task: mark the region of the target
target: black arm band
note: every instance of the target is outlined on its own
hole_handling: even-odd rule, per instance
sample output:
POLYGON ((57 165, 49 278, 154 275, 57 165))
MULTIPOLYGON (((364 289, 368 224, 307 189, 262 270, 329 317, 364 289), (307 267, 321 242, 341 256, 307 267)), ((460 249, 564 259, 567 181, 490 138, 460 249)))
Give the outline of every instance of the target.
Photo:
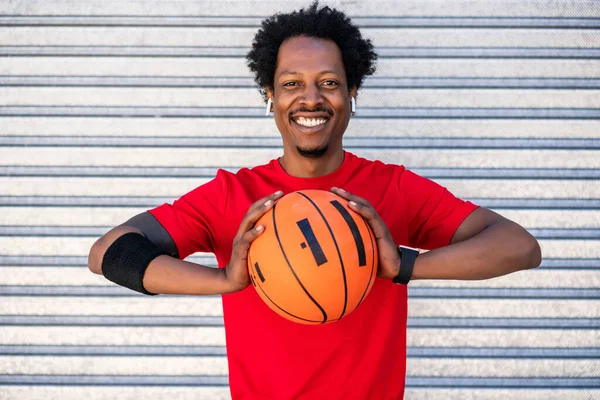
POLYGON ((147 295, 156 295, 147 291, 143 285, 143 278, 146 270, 150 262, 160 255, 168 253, 158 248, 155 244, 143 236, 137 233, 129 232, 117 238, 107 250, 102 261, 102 274, 109 280, 119 285, 147 295))
POLYGON ((400 261, 400 269, 399 273, 393 280, 394 283, 407 285, 412 277, 414 266, 416 259, 419 255, 419 250, 412 248, 403 246, 399 246, 398 251, 400 254, 401 263, 400 261))

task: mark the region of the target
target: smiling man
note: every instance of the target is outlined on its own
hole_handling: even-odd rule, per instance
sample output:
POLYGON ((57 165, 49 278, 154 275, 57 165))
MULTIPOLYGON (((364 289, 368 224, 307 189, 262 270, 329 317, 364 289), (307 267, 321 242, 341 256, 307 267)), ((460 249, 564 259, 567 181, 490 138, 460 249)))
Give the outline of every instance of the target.
POLYGON ((264 165, 242 169, 235 174, 220 170, 213 180, 186 194, 172 204, 164 204, 136 216, 105 234, 90 249, 89 268, 118 284, 145 294, 169 293, 199 295, 222 294, 231 393, 234 399, 374 399, 403 399, 406 363, 407 284, 412 279, 485 279, 540 265, 541 257, 538 242, 521 227, 491 211, 459 199, 437 184, 413 173, 401 165, 363 159, 343 150, 343 138, 363 79, 374 72, 375 53, 372 46, 342 12, 315 5, 291 14, 278 14, 264 21, 247 59, 282 137, 283 155, 264 165), (306 189, 330 190, 347 200, 350 206, 367 219, 378 242, 379 275, 369 295, 355 311, 333 324, 314 326, 292 323, 268 309, 250 283, 246 261, 249 244, 265 230, 254 224, 283 194, 306 189), (215 253, 220 269, 210 268, 182 260, 193 252, 215 253))

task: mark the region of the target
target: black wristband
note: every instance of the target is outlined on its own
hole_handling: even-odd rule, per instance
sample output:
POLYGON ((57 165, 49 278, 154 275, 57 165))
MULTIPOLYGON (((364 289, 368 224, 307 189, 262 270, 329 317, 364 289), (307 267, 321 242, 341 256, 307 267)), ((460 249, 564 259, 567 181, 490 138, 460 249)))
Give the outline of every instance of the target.
POLYGON ((105 278, 119 285, 147 295, 156 295, 147 291, 143 285, 143 278, 146 270, 150 262, 160 255, 168 253, 159 249, 156 245, 143 236, 137 233, 130 232, 123 235, 116 239, 106 251, 102 261, 102 272, 105 278))
POLYGON ((400 269, 398 274, 393 280, 394 283, 407 285, 408 284, 412 276, 415 261, 419 254, 419 250, 412 248, 403 246, 399 246, 398 250, 401 259, 400 264, 400 269))

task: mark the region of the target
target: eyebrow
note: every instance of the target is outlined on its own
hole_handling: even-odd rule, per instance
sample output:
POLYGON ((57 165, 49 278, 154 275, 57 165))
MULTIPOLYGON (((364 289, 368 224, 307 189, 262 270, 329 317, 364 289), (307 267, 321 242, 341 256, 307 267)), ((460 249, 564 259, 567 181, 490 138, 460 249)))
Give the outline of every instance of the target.
MULTIPOLYGON (((297 75, 301 73, 294 71, 283 71, 281 74, 280 72, 280 76, 285 75, 297 75)), ((329 73, 333 74, 337 74, 338 73, 332 70, 325 70, 318 73, 321 74, 321 75, 329 73)))

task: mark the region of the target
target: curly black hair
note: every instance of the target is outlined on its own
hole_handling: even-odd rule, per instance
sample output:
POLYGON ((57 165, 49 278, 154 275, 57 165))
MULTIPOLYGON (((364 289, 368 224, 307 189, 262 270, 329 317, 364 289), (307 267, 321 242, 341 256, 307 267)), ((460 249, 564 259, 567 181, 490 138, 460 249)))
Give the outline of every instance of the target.
POLYGON ((255 75, 255 80, 264 99, 267 100, 266 88, 273 88, 279 48, 283 41, 291 37, 304 36, 333 40, 340 49, 349 89, 355 87, 359 89, 365 77, 374 73, 377 56, 370 40, 363 38, 359 30, 344 13, 326 6, 319 9, 317 0, 307 8, 287 14, 278 13, 264 20, 261 27, 254 37, 252 48, 247 55, 247 65, 255 75))

